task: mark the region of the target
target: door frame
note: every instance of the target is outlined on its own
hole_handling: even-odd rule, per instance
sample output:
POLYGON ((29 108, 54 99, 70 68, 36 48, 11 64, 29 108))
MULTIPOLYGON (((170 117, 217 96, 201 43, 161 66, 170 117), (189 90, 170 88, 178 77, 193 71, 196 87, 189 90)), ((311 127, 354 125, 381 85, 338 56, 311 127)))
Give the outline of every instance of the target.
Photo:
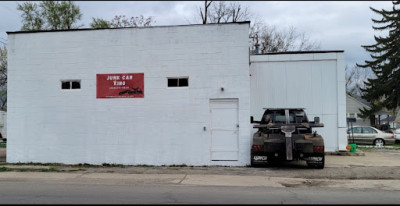
POLYGON ((209 119, 210 127, 209 131, 210 141, 210 160, 213 161, 239 161, 239 135, 240 131, 239 122, 239 98, 210 98, 209 101, 209 111, 210 115, 209 119), (213 128, 212 123, 212 111, 213 107, 212 106, 212 102, 227 102, 236 103, 236 111, 237 119, 236 117, 237 122, 236 133, 236 140, 235 138, 236 144, 237 146, 235 151, 231 151, 234 152, 236 152, 236 158, 232 159, 220 160, 213 160, 213 152, 217 152, 213 150, 213 137, 212 132, 213 128))

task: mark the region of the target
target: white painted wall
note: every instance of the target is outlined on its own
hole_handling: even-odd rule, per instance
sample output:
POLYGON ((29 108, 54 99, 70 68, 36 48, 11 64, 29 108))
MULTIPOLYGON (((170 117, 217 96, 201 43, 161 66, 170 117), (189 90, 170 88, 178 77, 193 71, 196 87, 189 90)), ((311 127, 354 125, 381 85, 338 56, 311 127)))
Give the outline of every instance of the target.
POLYGON ((318 132, 323 135, 325 143, 325 151, 334 151, 345 150, 347 144, 346 131, 346 114, 344 54, 341 52, 332 52, 330 53, 308 53, 286 54, 260 55, 251 55, 250 60, 251 64, 250 68, 251 96, 251 114, 255 120, 259 120, 264 112, 263 108, 273 108, 296 107, 305 108, 309 119, 313 122, 314 116, 319 116, 322 123, 326 126, 322 128, 315 128, 318 132))
POLYGON ((199 25, 70 31, 64 32, 8 33, 8 131, 7 162, 45 162, 73 164, 81 163, 98 164, 106 163, 136 165, 140 164, 155 165, 247 165, 250 160, 250 95, 248 34, 249 30, 249 23, 199 25), (239 99, 238 118, 240 126, 238 138, 239 156, 238 161, 211 161, 210 108, 210 99, 233 98, 239 99), (96 76, 100 73, 144 73, 145 98, 96 99, 96 76), (180 77, 189 76, 189 88, 167 88, 167 77, 180 77), (81 90, 69 91, 61 90, 60 81, 65 79, 81 79, 81 90), (225 88, 222 93, 221 86, 225 88))

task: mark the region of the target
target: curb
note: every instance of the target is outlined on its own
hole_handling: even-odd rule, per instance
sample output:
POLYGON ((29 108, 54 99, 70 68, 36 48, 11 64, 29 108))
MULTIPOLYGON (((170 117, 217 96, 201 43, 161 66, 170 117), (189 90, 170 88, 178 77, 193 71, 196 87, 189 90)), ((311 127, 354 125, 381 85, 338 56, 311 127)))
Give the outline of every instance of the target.
POLYGON ((359 150, 355 152, 344 151, 332 152, 325 152, 325 155, 330 155, 345 156, 365 156, 365 153, 362 151, 359 150))

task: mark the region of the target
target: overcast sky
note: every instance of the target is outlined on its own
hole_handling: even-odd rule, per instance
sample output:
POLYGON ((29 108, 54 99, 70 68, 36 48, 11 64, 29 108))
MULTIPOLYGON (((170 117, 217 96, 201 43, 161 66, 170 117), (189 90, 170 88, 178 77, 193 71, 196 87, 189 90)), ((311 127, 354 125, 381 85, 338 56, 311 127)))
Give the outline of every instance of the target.
MULTIPOLYGON (((369 54, 360 46, 374 43, 373 35, 382 35, 372 29, 372 18, 378 18, 379 16, 373 13, 369 8, 370 6, 377 9, 391 9, 392 5, 391 1, 252 1, 241 1, 242 6, 248 5, 251 12, 266 23, 270 25, 275 26, 279 29, 286 29, 290 26, 294 27, 300 32, 305 32, 311 40, 316 41, 320 43, 320 50, 345 50, 346 65, 352 66, 356 63, 362 63, 369 58, 369 54)), ((156 21, 154 25, 177 25, 196 24, 201 23, 194 17, 198 7, 204 3, 200 1, 91 1, 77 1, 76 3, 80 8, 83 15, 80 23, 84 25, 83 28, 89 28, 93 17, 103 18, 110 21, 115 15, 124 15, 128 17, 141 15, 154 17, 156 21)), ((6 31, 19 31, 22 25, 20 16, 21 14, 16 8, 18 3, 23 2, 9 1, 0 1, 0 45, 7 42, 7 36, 6 31)))

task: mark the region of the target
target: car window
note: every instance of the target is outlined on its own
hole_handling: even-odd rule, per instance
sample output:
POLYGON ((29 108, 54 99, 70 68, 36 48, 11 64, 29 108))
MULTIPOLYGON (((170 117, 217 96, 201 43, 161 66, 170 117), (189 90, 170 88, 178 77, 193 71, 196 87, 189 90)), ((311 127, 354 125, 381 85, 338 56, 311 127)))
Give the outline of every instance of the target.
POLYGON ((375 130, 369 127, 363 127, 363 133, 368 134, 377 133, 375 130))
POLYGON ((352 129, 347 130, 351 133, 353 132, 354 133, 362 133, 362 128, 360 127, 355 127, 352 129))

